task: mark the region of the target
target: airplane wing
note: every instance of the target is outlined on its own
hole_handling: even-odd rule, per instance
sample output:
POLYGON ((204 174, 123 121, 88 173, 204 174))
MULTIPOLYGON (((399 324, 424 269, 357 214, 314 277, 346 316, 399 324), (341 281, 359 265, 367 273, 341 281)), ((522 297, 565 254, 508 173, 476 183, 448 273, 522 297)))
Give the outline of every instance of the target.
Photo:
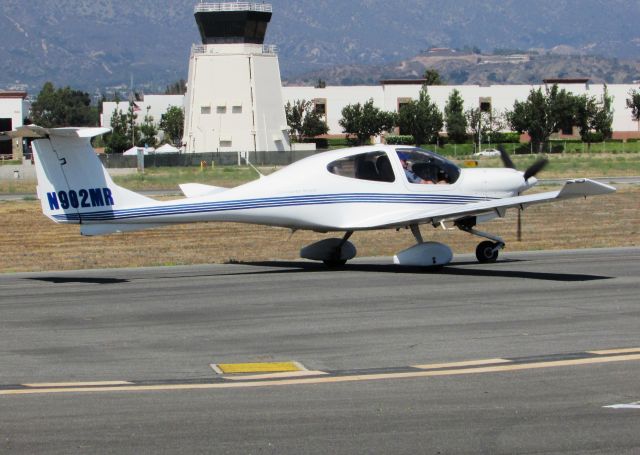
POLYGON ((523 209, 531 205, 573 198, 593 196, 606 194, 617 191, 614 187, 588 179, 568 180, 561 190, 485 201, 444 208, 416 210, 399 214, 395 214, 390 217, 383 214, 374 218, 365 221, 359 226, 354 226, 353 229, 366 229, 402 227, 414 224, 423 224, 430 223, 435 225, 441 222, 451 221, 470 216, 492 215, 502 217, 508 208, 519 208, 523 209))

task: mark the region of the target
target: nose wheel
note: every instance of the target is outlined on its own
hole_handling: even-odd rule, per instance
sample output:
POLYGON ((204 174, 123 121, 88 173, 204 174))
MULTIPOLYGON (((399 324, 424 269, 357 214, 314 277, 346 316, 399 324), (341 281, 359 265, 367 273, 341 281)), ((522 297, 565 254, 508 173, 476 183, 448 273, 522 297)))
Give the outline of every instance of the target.
POLYGON ((459 229, 470 234, 485 238, 490 240, 481 242, 476 249, 476 257, 480 263, 493 263, 497 261, 499 255, 499 251, 505 247, 504 241, 499 237, 474 229, 476 222, 476 217, 468 217, 456 221, 455 224, 459 229))
POLYGON ((483 241, 477 246, 476 251, 476 257, 480 263, 492 263, 496 262, 499 255, 499 251, 504 245, 501 246, 499 242, 483 241))

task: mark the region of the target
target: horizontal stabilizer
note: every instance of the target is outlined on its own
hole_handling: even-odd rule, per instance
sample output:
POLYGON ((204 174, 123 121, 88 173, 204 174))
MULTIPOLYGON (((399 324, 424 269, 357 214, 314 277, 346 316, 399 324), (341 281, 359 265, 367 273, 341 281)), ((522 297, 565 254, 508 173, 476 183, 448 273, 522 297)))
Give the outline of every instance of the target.
POLYGON ((109 133, 112 129, 101 127, 76 127, 54 128, 45 128, 34 125, 20 126, 16 130, 5 133, 9 136, 14 138, 18 137, 33 138, 43 138, 51 136, 85 138, 90 138, 104 134, 109 133))
POLYGON ((223 192, 227 190, 227 188, 207 185, 195 183, 188 183, 186 184, 180 184, 179 186, 183 194, 188 198, 192 198, 205 196, 217 194, 223 192))

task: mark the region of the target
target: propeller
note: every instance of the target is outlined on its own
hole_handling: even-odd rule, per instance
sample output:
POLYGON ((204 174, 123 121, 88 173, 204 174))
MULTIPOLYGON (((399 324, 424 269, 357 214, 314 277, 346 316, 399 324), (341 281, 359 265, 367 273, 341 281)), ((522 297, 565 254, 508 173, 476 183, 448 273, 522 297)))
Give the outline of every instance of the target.
MULTIPOLYGON (((524 181, 527 182, 530 178, 535 176, 547 166, 549 162, 547 158, 540 158, 525 170, 523 174, 524 181)), ((499 144, 498 149, 502 161, 505 168, 517 169, 510 156, 505 150, 503 145, 499 144)), ((522 241, 522 210, 520 207, 517 214, 517 240, 522 241)))
POLYGON ((504 147, 501 143, 498 147, 498 151, 500 152, 500 156, 505 168, 517 169, 515 165, 511 159, 509 154, 505 151, 504 147))
MULTIPOLYGON (((530 178, 535 176, 547 166, 549 162, 547 158, 540 158, 528 168, 525 171, 523 176, 525 181, 528 181, 530 178)), ((498 148, 502 162, 506 168, 516 169, 516 167, 509 155, 505 150, 503 146, 499 144, 498 148)))

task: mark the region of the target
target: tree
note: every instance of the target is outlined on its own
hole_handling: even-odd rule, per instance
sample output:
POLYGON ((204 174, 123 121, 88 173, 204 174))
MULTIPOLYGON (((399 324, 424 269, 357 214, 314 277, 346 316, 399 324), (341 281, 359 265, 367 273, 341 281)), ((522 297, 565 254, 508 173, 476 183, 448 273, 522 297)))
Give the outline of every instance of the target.
POLYGON ((184 112, 182 108, 174 106, 170 106, 167 110, 165 114, 162 114, 159 127, 169 138, 174 145, 180 144, 182 140, 184 132, 184 112))
POLYGON ((91 99, 88 93, 72 89, 68 86, 57 90, 51 82, 46 82, 43 87, 36 100, 32 105, 32 122, 40 126, 46 127, 95 126, 98 124, 98 116, 97 109, 91 106, 91 99))
POLYGON ((121 153, 132 147, 131 137, 128 133, 129 126, 129 122, 126 114, 116 107, 110 120, 111 128, 112 129, 110 133, 104 137, 105 147, 105 153, 121 153))
POLYGON ((631 90, 629 93, 630 99, 629 97, 626 101, 627 108, 631 109, 632 113, 632 117, 634 121, 638 122, 638 128, 640 131, 640 91, 636 90, 631 90))
POLYGON ((342 111, 342 117, 339 121, 344 133, 356 136, 356 141, 358 145, 363 145, 369 142, 371 137, 379 135, 384 131, 389 131, 396 125, 397 119, 395 113, 382 111, 373 105, 373 100, 371 99, 363 105, 359 103, 345 106, 342 111))
POLYGON ((320 114, 314 110, 313 102, 304 100, 295 100, 293 103, 289 102, 285 105, 285 112, 287 121, 292 137, 298 142, 302 142, 304 137, 313 137, 328 133, 328 126, 322 118, 320 114))
POLYGON ((608 95, 608 91, 605 84, 603 95, 601 100, 597 101, 595 97, 589 97, 585 95, 576 96, 574 101, 575 105, 575 124, 578 126, 581 138, 589 147, 594 140, 605 140, 611 138, 613 132, 612 127, 613 120, 612 97, 608 95), (597 135, 597 139, 593 136, 595 132, 597 135))
POLYGON ((468 127, 474 141, 478 140, 478 148, 483 138, 486 138, 487 142, 490 142, 492 137, 505 128, 505 124, 504 119, 505 115, 493 110, 488 111, 484 111, 479 108, 475 108, 465 111, 465 117, 467 120, 468 127))
POLYGON ((434 69, 427 69, 424 74, 424 78, 425 80, 424 85, 426 86, 443 85, 443 81, 438 71, 434 69))
POLYGON ((607 85, 605 83, 601 102, 598 106, 594 121, 594 128, 596 132, 601 134, 604 140, 611 139, 613 132, 612 123, 613 125, 613 98, 608 93, 607 85))
POLYGON ((183 95, 186 93, 187 89, 187 84, 185 80, 184 79, 180 79, 180 80, 173 83, 167 86, 165 90, 165 94, 168 95, 183 95))
POLYGON ((570 94, 564 90, 559 90, 556 84, 550 89, 543 93, 541 89, 532 89, 526 101, 515 101, 513 110, 507 114, 507 118, 512 128, 521 133, 528 133, 534 146, 541 152, 544 144, 549 138, 552 133, 560 129, 575 124, 575 101, 570 94))
POLYGON ((140 127, 141 136, 137 144, 138 146, 142 146, 155 147, 157 143, 156 135, 158 134, 158 130, 154 122, 154 118, 149 113, 151 106, 148 106, 146 112, 143 123, 140 127))
POLYGON ((579 130, 582 141, 587 142, 590 148, 593 136, 591 133, 595 126, 594 121, 598 108, 594 97, 589 97, 586 95, 580 95, 575 98, 575 123, 579 130))
POLYGON ((443 127, 444 123, 442 114, 435 103, 430 100, 426 87, 423 87, 420 92, 418 100, 413 100, 401 107, 398 118, 398 124, 401 130, 407 132, 413 136, 415 144, 419 145, 436 141, 439 132, 443 127))
POLYGON ((130 101, 128 110, 126 116, 128 127, 127 133, 131 140, 132 146, 139 143, 140 139, 140 133, 139 128, 136 127, 136 120, 138 116, 136 112, 140 110, 138 106, 132 101, 130 101))
POLYGON ((458 90, 454 89, 450 95, 444 110, 446 127, 447 134, 450 140, 455 143, 464 143, 467 138, 467 119, 464 113, 464 107, 463 100, 458 90))

